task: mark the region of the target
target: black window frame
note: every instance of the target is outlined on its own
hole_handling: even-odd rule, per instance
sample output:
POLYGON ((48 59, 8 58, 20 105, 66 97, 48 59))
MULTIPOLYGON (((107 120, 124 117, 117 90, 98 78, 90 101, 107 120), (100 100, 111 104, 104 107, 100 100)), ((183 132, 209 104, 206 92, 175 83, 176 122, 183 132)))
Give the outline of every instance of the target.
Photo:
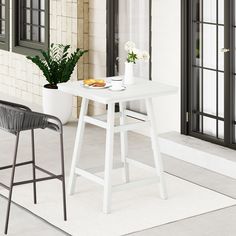
POLYGON ((23 6, 20 6, 22 0, 14 0, 12 4, 12 50, 13 52, 25 55, 34 55, 39 54, 39 50, 47 50, 49 47, 50 21, 49 23, 50 15, 50 2, 49 0, 45 0, 45 42, 43 43, 31 41, 21 40, 20 37, 20 32, 21 28, 20 23, 21 25, 20 15, 21 7, 23 6))
MULTIPOLYGON (((107 68, 106 73, 108 77, 110 76, 114 76, 115 74, 115 65, 117 62, 116 57, 117 59, 118 49, 116 42, 116 33, 117 21, 118 17, 119 1, 117 0, 107 0, 106 4, 107 10, 106 22, 107 26, 107 30, 106 34, 107 40, 107 45, 106 43, 107 50, 106 55, 107 53, 107 58, 106 62, 107 68)), ((152 80, 152 0, 148 0, 149 2, 149 43, 150 41, 149 50, 150 57, 149 64, 149 80, 152 80)))
POLYGON ((233 19, 235 19, 235 7, 233 1, 224 1, 224 48, 229 49, 229 52, 224 55, 224 125, 224 138, 222 141, 206 134, 197 133, 192 131, 191 127, 192 121, 191 98, 192 94, 191 93, 191 52, 192 48, 191 41, 192 43, 191 29, 191 6, 189 0, 181 0, 181 70, 181 133, 187 135, 188 135, 233 149, 236 149, 235 134, 233 128, 236 123, 233 118, 234 114, 235 104, 235 97, 233 73, 235 60, 235 38, 233 29, 233 19))
POLYGON ((9 0, 6 0, 5 3, 5 37, 0 37, 0 49, 9 51, 9 9, 10 11, 9 6, 9 0))

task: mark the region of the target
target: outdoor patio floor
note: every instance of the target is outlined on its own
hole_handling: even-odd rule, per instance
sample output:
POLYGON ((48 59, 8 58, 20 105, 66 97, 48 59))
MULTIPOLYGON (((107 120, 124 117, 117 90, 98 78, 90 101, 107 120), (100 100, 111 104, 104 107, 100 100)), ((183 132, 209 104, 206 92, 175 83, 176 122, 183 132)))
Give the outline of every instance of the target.
MULTIPOLYGON (((227 208, 182 220, 143 231, 131 234, 131 236, 150 236, 154 235, 163 236, 219 236, 236 236, 236 227, 235 223, 236 215, 236 206, 232 206, 227 208)), ((229 196, 236 199, 236 180, 220 175, 179 160, 165 156, 165 171, 174 175, 229 196)), ((11 213, 9 235, 40 236, 38 235, 51 236, 68 235, 22 208, 14 204, 11 213)), ((83 168, 97 167, 98 169, 102 168, 104 160, 105 134, 104 130, 88 125, 86 130, 85 141, 83 148, 83 157, 81 161, 83 168)), ((59 166, 58 158, 59 150, 52 150, 54 143, 58 143, 57 134, 47 130, 38 130, 36 133, 36 158, 40 166, 56 172, 59 166)), ((149 139, 139 134, 131 133, 129 137, 130 151, 131 158, 141 159, 148 164, 153 165, 151 158, 151 148, 149 139)), ((69 173, 76 129, 76 123, 74 120, 64 127, 65 145, 66 172, 69 173)), ((8 163, 12 160, 12 153, 14 142, 14 136, 5 133, 0 131, 1 165, 8 163)), ((20 158, 30 157, 31 152, 30 147, 30 137, 28 132, 23 133, 20 141, 20 158), (21 155, 23 153, 28 155, 21 155)), ((0 197, 0 204, 1 208, 0 215, 0 235, 2 235, 3 230, 6 206, 6 198, 0 197)), ((31 172, 27 173, 27 167, 22 167, 17 170, 16 177, 18 180, 30 177, 31 172)), ((115 138, 115 166, 118 165, 120 157, 119 146, 119 138, 117 134, 115 138)), ((3 171, 0 175, 0 179, 5 183, 9 183, 9 172, 3 171)), ((16 101, 12 98, 7 97, 0 94, 0 99, 6 99, 16 101)))

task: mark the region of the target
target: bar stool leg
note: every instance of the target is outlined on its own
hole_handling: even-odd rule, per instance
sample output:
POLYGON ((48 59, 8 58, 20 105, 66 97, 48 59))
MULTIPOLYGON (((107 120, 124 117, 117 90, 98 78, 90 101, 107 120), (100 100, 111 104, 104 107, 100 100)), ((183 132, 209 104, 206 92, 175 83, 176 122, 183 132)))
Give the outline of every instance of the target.
POLYGON ((159 176, 160 180, 160 194, 162 199, 166 199, 168 198, 165 181, 164 174, 163 166, 163 162, 160 150, 160 146, 159 146, 157 130, 155 117, 153 107, 152 100, 151 98, 147 98, 146 101, 147 114, 151 124, 151 137, 153 150, 155 166, 159 176))
POLYGON ((65 172, 64 155, 64 151, 63 136, 63 132, 61 129, 60 138, 61 156, 61 163, 62 179, 62 184, 63 200, 63 206, 64 216, 64 220, 67 221, 67 217, 66 200, 66 196, 65 179, 65 172))
POLYGON ((18 147, 19 141, 19 137, 20 133, 17 133, 16 137, 16 141, 14 155, 12 170, 11 180, 10 185, 10 189, 9 193, 8 202, 6 218, 5 225, 5 229, 4 233, 7 234, 8 230, 9 219, 10 213, 11 203, 13 188, 15 173, 16 163, 18 147))
POLYGON ((115 109, 114 111, 115 104, 111 103, 113 104, 108 104, 107 124, 106 137, 106 145, 105 164, 104 183, 104 189, 103 208, 103 212, 106 214, 110 213, 111 209, 111 195, 112 181, 111 177, 113 164, 113 154, 114 134, 114 118, 115 109))
MULTIPOLYGON (((126 159, 128 156, 128 132, 126 131, 122 131, 121 133, 120 131, 121 147, 121 159, 124 166, 124 179, 125 183, 128 183, 130 181, 129 174, 129 164, 128 164, 126 159)), ((125 125, 126 120, 126 116, 124 112, 125 112, 126 107, 126 103, 124 102, 125 103, 120 102, 119 105, 121 114, 120 119, 120 125, 125 125)))
POLYGON ((77 130, 74 148, 73 156, 72 161, 70 174, 68 187, 68 191, 69 195, 72 195, 74 193, 75 187, 76 176, 75 171, 77 163, 79 162, 82 145, 84 130, 85 126, 84 117, 87 113, 88 105, 88 99, 84 98, 83 97, 82 101, 80 113, 77 130))
POLYGON ((36 186, 36 175, 35 160, 35 147, 34 134, 34 130, 31 130, 31 135, 32 151, 32 160, 33 164, 32 162, 33 170, 32 168, 33 174, 33 179, 35 182, 33 182, 33 192, 34 204, 37 204, 37 199, 36 186))

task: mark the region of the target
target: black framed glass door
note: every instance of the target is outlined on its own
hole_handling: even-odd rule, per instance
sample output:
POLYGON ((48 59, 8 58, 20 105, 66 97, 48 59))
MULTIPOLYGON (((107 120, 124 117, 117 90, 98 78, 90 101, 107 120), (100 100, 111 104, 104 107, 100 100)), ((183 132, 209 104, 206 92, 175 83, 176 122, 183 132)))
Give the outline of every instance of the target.
MULTIPOLYGON (((107 0, 107 76, 124 75, 124 64, 126 60, 127 53, 124 49, 125 43, 128 41, 133 41, 136 45, 136 47, 142 50, 149 51, 151 56, 151 12, 152 0, 107 0)), ((134 70, 135 76, 141 77, 147 79, 151 79, 151 59, 149 63, 145 63, 141 61, 137 61, 134 70)))
MULTIPOLYGON (((151 52, 151 26, 152 22, 151 13, 152 0, 107 0, 107 76, 124 75, 125 63, 127 57, 127 53, 124 48, 126 41, 133 41, 138 49, 142 50, 149 51, 150 55, 150 59, 149 63, 145 62, 142 60, 137 61, 134 67, 134 75, 137 77, 142 78, 147 80, 151 80, 151 59, 152 61, 151 52)), ((127 108, 131 110, 140 112, 142 113, 146 113, 146 109, 144 101, 132 101, 127 104, 127 108)))
POLYGON ((234 93, 234 76, 235 78, 234 65, 235 49, 234 45, 235 23, 233 22, 234 8, 235 5, 233 0, 190 0, 188 1, 182 0, 182 133, 187 134, 209 141, 234 148, 235 138, 235 112, 234 102, 235 98, 234 93))

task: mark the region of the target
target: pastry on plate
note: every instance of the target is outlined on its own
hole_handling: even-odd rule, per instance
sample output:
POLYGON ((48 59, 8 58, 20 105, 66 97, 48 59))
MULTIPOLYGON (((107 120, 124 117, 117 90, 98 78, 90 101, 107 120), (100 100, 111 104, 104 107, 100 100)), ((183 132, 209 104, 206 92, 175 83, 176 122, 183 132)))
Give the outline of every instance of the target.
POLYGON ((95 79, 87 79, 83 80, 84 85, 88 85, 89 86, 93 85, 96 81, 95 79))
POLYGON ((103 87, 107 84, 104 82, 96 82, 91 86, 94 87, 103 87))
POLYGON ((105 80, 101 79, 86 79, 83 81, 84 85, 95 87, 104 87, 106 85, 105 80))

